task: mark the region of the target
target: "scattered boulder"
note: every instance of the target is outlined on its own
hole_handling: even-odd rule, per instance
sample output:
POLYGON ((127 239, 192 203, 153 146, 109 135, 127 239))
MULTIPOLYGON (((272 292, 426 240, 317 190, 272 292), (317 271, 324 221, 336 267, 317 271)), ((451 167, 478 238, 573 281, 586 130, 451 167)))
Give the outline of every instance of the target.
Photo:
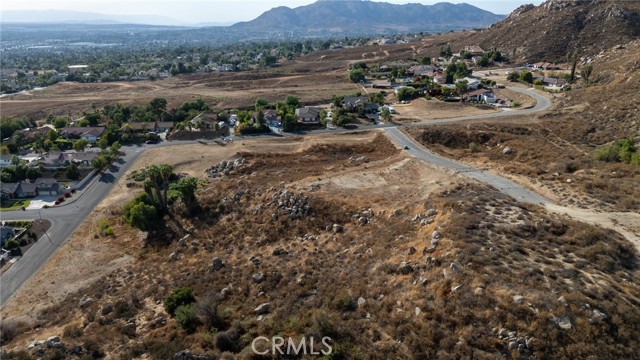
POLYGON ((253 311, 258 315, 263 315, 269 313, 270 309, 270 304, 268 303, 264 303, 260 305, 253 311))
POLYGON ((433 230, 432 236, 432 240, 440 240, 441 238, 441 233, 439 231, 435 230, 434 232, 433 230))
POLYGON ((163 316, 157 316, 153 321, 154 328, 155 327, 161 327, 166 325, 167 321, 163 316))
POLYGON ((224 267, 224 262, 219 258, 217 257, 213 259, 211 267, 211 271, 215 271, 214 272, 224 267))
POLYGON ((450 264, 450 268, 455 271, 462 271, 462 266, 459 264, 454 262, 450 264))
POLYGON ((306 195, 298 194, 294 194, 286 190, 278 191, 273 195, 269 205, 276 207, 276 213, 271 217, 277 219, 279 215, 285 215, 292 219, 296 219, 306 217, 311 214, 311 207, 308 201, 308 197, 306 195))
POLYGON ((193 354, 190 350, 184 350, 174 354, 173 359, 176 360, 203 360, 210 359, 210 357, 206 355, 197 355, 193 354))
POLYGON ((173 252, 169 255, 169 259, 173 261, 177 260, 178 256, 177 252, 173 252))
POLYGON ((107 315, 113 311, 113 305, 109 304, 102 307, 104 308, 101 309, 101 313, 103 316, 107 315))
POLYGON ((522 295, 514 295, 512 298, 513 302, 517 304, 523 304, 525 299, 524 298, 522 295))
POLYGON ((365 305, 366 303, 366 299, 362 298, 364 297, 359 297, 357 301, 358 307, 361 307, 365 305))
POLYGON ((408 249, 406 254, 409 256, 415 254, 417 250, 416 249, 416 248, 412 246, 408 249))
POLYGON ((94 300, 86 295, 83 295, 79 302, 79 307, 84 309, 94 302, 94 300))
POLYGON ((396 209, 392 212, 392 216, 401 216, 403 213, 401 209, 396 209))
POLYGON ((289 253, 288 251, 282 248, 279 247, 275 249, 274 250, 272 253, 273 256, 281 256, 288 255, 289 253))
POLYGON ((603 321, 603 320, 607 319, 607 315, 601 311, 597 309, 593 309, 593 315, 590 319, 590 323, 594 323, 603 321))
POLYGON ((426 215, 428 217, 432 217, 436 215, 437 215, 437 210, 432 208, 431 208, 427 210, 426 215))
POLYGON ((360 216, 358 220, 359 222, 359 223, 363 224, 363 225, 368 223, 369 221, 370 220, 366 217, 362 216, 361 217, 360 216))
POLYGON ((551 320, 560 328, 564 330, 568 330, 572 329, 572 324, 569 318, 565 316, 563 317, 553 317, 551 320))
POLYGON ((252 281, 257 284, 261 283, 264 281, 265 277, 263 273, 257 273, 252 276, 252 281))
POLYGON ((506 155, 511 154, 513 152, 511 148, 507 146, 503 148, 502 153, 506 155))
POLYGON ((414 270, 412 265, 408 262, 402 262, 399 267, 398 270, 399 273, 406 275, 410 273, 414 270))
POLYGON ((209 168, 206 172, 209 178, 222 178, 234 174, 237 169, 244 165, 245 161, 244 158, 238 158, 234 160, 225 160, 209 168))
POLYGON ((341 233, 345 230, 344 229, 341 225, 337 224, 333 224, 332 229, 334 233, 341 233))
POLYGON ((569 306, 568 305, 568 302, 566 300, 564 296, 560 296, 557 300, 565 307, 569 306))
POLYGON ((230 289, 225 287, 221 291, 221 295, 224 297, 228 297, 226 296, 230 295, 231 291, 230 289))
POLYGON ((485 290, 483 289, 485 288, 480 287, 476 287, 474 290, 474 295, 479 296, 483 295, 485 290))

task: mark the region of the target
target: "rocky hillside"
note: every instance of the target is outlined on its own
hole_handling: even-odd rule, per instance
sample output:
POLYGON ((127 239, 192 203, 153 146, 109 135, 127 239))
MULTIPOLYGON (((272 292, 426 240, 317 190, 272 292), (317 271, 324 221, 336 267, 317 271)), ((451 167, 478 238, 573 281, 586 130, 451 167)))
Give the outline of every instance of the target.
POLYGON ((400 5, 369 1, 318 1, 312 4, 292 9, 287 7, 277 7, 248 22, 239 23, 233 26, 234 29, 241 29, 252 32, 298 32, 302 31, 321 34, 342 32, 355 33, 376 33, 382 31, 398 32, 411 31, 433 31, 481 27, 485 27, 504 18, 503 17, 467 4, 440 3, 433 5, 410 4, 400 5))
POLYGON ((539 6, 523 5, 511 13, 507 18, 485 30, 470 35, 461 39, 457 45, 478 45, 488 48, 496 47, 510 55, 516 60, 539 61, 543 60, 560 62, 565 61, 569 50, 578 49, 579 56, 589 56, 616 45, 626 43, 640 37, 640 2, 618 0, 606 1, 584 0, 549 0, 539 6))

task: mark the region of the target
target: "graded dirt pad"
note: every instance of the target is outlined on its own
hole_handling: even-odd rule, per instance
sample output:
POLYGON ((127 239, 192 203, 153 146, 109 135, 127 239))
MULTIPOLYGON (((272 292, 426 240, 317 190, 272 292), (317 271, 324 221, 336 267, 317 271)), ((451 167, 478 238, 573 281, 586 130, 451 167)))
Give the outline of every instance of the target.
POLYGON ((393 116, 394 121, 416 121, 449 118, 494 113, 499 111, 485 106, 478 106, 457 102, 446 102, 435 99, 427 100, 423 98, 414 99, 410 104, 399 104, 393 105, 398 114, 393 116))

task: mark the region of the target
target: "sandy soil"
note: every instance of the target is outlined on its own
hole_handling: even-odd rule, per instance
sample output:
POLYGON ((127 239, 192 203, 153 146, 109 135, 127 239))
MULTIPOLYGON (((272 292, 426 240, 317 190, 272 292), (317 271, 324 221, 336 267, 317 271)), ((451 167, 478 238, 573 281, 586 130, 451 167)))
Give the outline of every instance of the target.
MULTIPOLYGON (((134 190, 126 186, 128 175, 133 171, 153 163, 167 163, 173 165, 176 172, 184 173, 203 178, 206 169, 222 160, 234 157, 239 151, 265 153, 292 153, 300 151, 316 144, 354 144, 370 142, 378 132, 364 132, 354 134, 328 134, 311 137, 289 137, 278 139, 247 139, 224 146, 216 145, 180 145, 156 148, 145 152, 123 178, 119 180, 108 196, 99 204, 89 218, 31 279, 20 289, 0 311, 1 316, 28 322, 35 321, 39 311, 62 300, 67 295, 114 271, 125 268, 140 256, 142 240, 138 231, 119 224, 113 224, 115 237, 102 237, 97 235, 99 220, 115 213, 130 199, 134 190)), ((322 192, 331 197, 366 199, 367 203, 377 206, 376 210, 390 211, 395 208, 426 200, 428 195, 449 185, 452 181, 448 173, 431 167, 415 159, 408 159, 401 153, 392 157, 376 162, 367 163, 351 168, 337 167, 333 171, 328 168, 325 175, 302 180, 289 185, 294 188, 306 188, 311 184, 318 184, 322 192)))
POLYGON ((419 98, 408 104, 395 104, 393 106, 399 114, 393 116, 394 120, 401 121, 415 121, 448 118, 484 114, 496 112, 498 110, 480 108, 472 105, 454 102, 444 102, 436 99, 428 100, 423 98, 419 98))

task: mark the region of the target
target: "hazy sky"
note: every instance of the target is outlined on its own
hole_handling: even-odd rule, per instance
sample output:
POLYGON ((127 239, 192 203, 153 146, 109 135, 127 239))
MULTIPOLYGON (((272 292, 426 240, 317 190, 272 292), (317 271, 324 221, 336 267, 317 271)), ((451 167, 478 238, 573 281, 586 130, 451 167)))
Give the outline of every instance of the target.
MULTIPOLYGON (((0 10, 44 10, 48 9, 86 11, 107 14, 131 14, 160 15, 169 17, 187 23, 210 22, 232 22, 252 20, 265 11, 278 6, 296 7, 310 4, 316 0, 170 0, 33 0, 11 1, 1 1, 0 10)), ((543 0, 449 0, 449 2, 458 3, 465 2, 483 9, 500 14, 507 14, 520 5, 528 3, 540 4, 543 0)), ((388 0, 384 2, 400 4, 411 3, 432 4, 448 0, 388 0)))

